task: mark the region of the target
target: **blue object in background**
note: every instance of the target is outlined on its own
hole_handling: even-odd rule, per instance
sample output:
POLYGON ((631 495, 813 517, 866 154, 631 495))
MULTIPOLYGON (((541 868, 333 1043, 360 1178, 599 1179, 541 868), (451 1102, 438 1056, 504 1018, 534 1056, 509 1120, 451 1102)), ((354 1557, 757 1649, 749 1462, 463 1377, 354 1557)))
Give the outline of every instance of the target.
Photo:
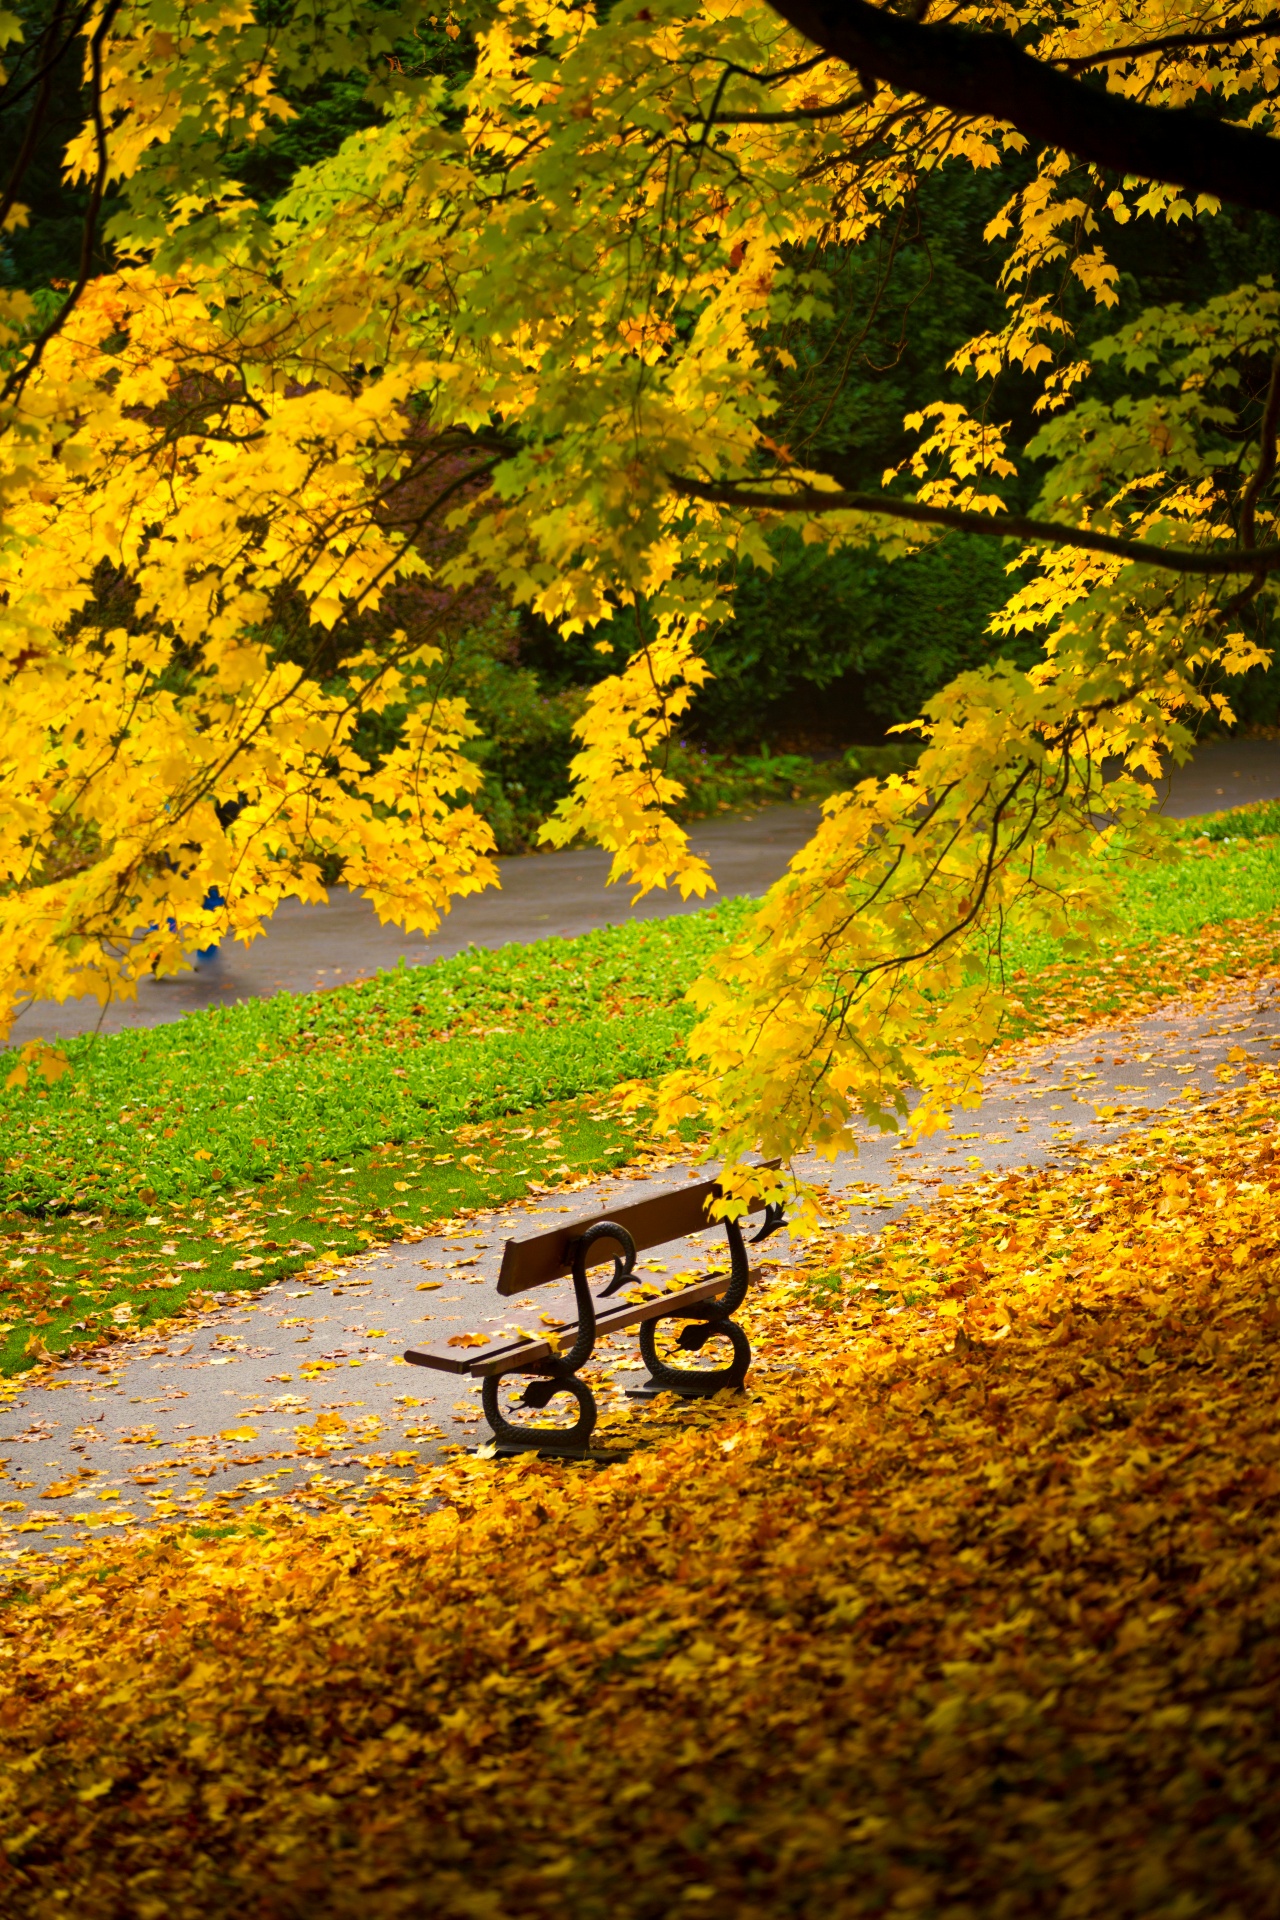
MULTIPOLYGON (((225 899, 216 885, 215 885, 210 887, 202 903, 202 910, 208 911, 226 905, 225 899)), ((199 962, 210 962, 217 958, 220 944, 216 943, 208 948, 196 952, 194 957, 199 962)))

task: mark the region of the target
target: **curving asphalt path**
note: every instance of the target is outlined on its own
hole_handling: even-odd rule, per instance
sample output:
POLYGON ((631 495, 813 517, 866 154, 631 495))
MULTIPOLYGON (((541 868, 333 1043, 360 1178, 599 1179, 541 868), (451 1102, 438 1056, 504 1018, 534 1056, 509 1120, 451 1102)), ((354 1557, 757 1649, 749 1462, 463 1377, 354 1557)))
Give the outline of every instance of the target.
MULTIPOLYGON (((601 926, 698 910, 701 903, 659 890, 632 906, 627 887, 607 887, 610 856, 592 847, 499 860, 501 887, 456 902, 440 928, 429 938, 381 923, 363 896, 335 886, 325 906, 286 901, 277 909, 264 936, 249 946, 224 948, 215 961, 163 982, 141 982, 137 1002, 115 1002, 102 1014, 95 999, 35 1003, 16 1023, 11 1044, 38 1037, 54 1039, 96 1030, 108 1033, 131 1027, 160 1025, 194 1011, 285 991, 306 992, 347 983, 404 963, 417 966, 476 945, 485 948, 582 933, 601 926)), ((818 809, 777 807, 753 817, 725 818, 698 824, 693 833, 694 848, 709 859, 722 896, 764 893, 812 833, 818 809)))
MULTIPOLYGON (((265 935, 250 946, 225 949, 215 962, 165 982, 142 982, 136 1002, 116 1002, 102 1012, 94 999, 33 1003, 14 1026, 14 1042, 162 1024, 194 1011, 285 991, 304 992, 347 983, 398 964, 419 965, 474 945, 487 948, 559 935, 568 937, 605 925, 699 910, 700 903, 659 891, 632 906, 627 887, 607 887, 609 856, 592 847, 500 860, 501 888, 457 903, 439 930, 429 939, 381 924, 362 896, 335 887, 326 906, 287 902, 277 910, 265 935)), ((722 897, 763 894, 813 832, 818 808, 772 807, 750 817, 723 817, 695 825, 692 844, 710 863, 722 897)), ((1169 817, 1187 818, 1262 799, 1280 799, 1280 741, 1254 739, 1210 744, 1165 783, 1162 803, 1169 817)))

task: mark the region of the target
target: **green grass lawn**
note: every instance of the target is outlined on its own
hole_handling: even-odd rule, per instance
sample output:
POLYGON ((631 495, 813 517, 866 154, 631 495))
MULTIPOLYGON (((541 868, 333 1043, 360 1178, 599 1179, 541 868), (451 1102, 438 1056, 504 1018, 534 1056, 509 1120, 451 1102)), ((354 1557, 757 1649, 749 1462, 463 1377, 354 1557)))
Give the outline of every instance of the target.
POLYGON ((0 1371, 11 1374, 37 1356, 165 1319, 193 1293, 259 1285, 329 1254, 333 1259, 466 1210, 634 1160, 634 1121, 609 1096, 621 1080, 651 1077, 674 1059, 692 1017, 681 998, 712 952, 744 918, 750 903, 730 901, 710 911, 489 952, 472 951, 424 968, 394 971, 329 992, 259 1001, 189 1016, 166 1027, 68 1041, 69 1072, 59 1081, 0 1092, 0 1371))
POLYGON ((458 1125, 527 1113, 656 1072, 670 1059, 690 1021, 681 996, 715 949, 743 919, 749 903, 729 902, 710 911, 486 952, 474 949, 430 966, 386 972, 359 984, 304 996, 282 995, 193 1015, 167 1026, 66 1042, 72 1072, 48 1089, 0 1095, 0 1119, 7 1155, 0 1177, 0 1208, 142 1211, 368 1153, 383 1143, 452 1138, 458 1125))
MULTIPOLYGON (((1104 932, 1099 945, 1103 953, 1137 952, 1233 919, 1252 919, 1271 913, 1280 901, 1280 839, 1204 832, 1202 822, 1189 822, 1179 830, 1176 859, 1128 864, 1120 869, 1122 931, 1104 932)), ((1005 943, 1006 969, 1034 975, 1066 958, 1062 944, 1041 935, 1020 934, 1015 930, 1005 943)), ((1280 805, 1255 810, 1274 816, 1271 833, 1280 836, 1280 805)), ((1246 825, 1252 826, 1253 810, 1243 811, 1246 825)), ((1223 815, 1214 824, 1231 822, 1237 816, 1223 815)), ((1087 967, 1094 957, 1088 956, 1080 963, 1087 967)))
POLYGON ((0 1372, 11 1374, 29 1365, 42 1347, 53 1353, 157 1326, 184 1306, 231 1289, 253 1288, 326 1259, 341 1274, 343 1259, 375 1243, 416 1236, 449 1216, 570 1180, 579 1172, 623 1165, 634 1159, 636 1118, 616 1112, 618 1102, 556 1103, 528 1117, 527 1124, 470 1125, 415 1141, 387 1142, 359 1152, 349 1164, 330 1158, 241 1187, 225 1181, 190 1199, 68 1213, 39 1209, 10 1211, 0 1222, 0 1372))
MULTIPOLYGON (((609 1096, 620 1081, 652 1077, 673 1061, 693 1017, 682 996, 712 954, 743 922, 751 903, 731 900, 709 911, 456 957, 317 994, 278 997, 187 1017, 164 1027, 67 1042, 70 1071, 56 1083, 0 1092, 0 1371, 12 1374, 41 1350, 93 1345, 117 1329, 156 1323, 194 1292, 257 1286, 327 1254, 335 1261, 365 1245, 420 1231, 448 1216, 634 1159, 634 1126, 609 1096)), ((1158 964, 1201 930, 1236 921, 1256 923, 1255 956, 1269 957, 1280 872, 1280 840, 1248 837, 1263 808, 1216 818, 1214 838, 1183 828, 1176 860, 1121 870, 1126 934, 1083 962, 1067 962, 1050 941, 1012 937, 1008 968, 1023 977, 1027 1032, 1059 1021, 1064 992, 1089 987, 1098 1012, 1120 1002, 1136 978, 1160 993, 1186 988, 1186 963, 1158 964)), ((1207 952, 1196 961, 1200 975, 1232 971, 1229 955, 1207 952)))

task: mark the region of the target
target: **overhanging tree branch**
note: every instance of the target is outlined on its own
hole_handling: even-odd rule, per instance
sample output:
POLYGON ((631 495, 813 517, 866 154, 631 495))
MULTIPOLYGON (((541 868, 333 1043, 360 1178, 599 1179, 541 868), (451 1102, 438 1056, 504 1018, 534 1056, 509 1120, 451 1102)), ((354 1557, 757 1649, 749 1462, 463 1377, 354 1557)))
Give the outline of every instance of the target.
POLYGON ((1280 141, 1215 120, 1200 111, 1149 106, 1061 72, 1024 52, 1007 35, 944 25, 927 25, 887 11, 864 0, 768 0, 773 10, 824 51, 848 65, 863 81, 876 80, 965 114, 995 118, 1012 126, 1037 143, 1056 146, 1089 163, 1211 195, 1241 207, 1280 214, 1280 141))
POLYGON ((669 476, 674 491, 683 497, 734 508, 765 509, 779 513, 848 510, 983 535, 1078 548, 1191 575, 1261 574, 1280 571, 1280 545, 1242 549, 1200 550, 1161 546, 1025 516, 987 514, 860 492, 798 488, 786 494, 758 488, 701 482, 681 476, 669 476))

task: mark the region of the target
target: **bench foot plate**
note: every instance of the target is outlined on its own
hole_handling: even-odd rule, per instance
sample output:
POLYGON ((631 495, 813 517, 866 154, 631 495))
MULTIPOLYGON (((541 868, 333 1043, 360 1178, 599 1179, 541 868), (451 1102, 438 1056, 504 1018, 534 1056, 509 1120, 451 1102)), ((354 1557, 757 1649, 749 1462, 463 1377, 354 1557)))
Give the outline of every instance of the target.
POLYGON ((476 1457, 505 1459, 533 1453, 542 1459, 562 1459, 576 1463, 609 1464, 630 1459, 635 1449, 575 1448, 539 1446, 535 1444, 514 1445, 499 1441, 466 1450, 476 1457))

